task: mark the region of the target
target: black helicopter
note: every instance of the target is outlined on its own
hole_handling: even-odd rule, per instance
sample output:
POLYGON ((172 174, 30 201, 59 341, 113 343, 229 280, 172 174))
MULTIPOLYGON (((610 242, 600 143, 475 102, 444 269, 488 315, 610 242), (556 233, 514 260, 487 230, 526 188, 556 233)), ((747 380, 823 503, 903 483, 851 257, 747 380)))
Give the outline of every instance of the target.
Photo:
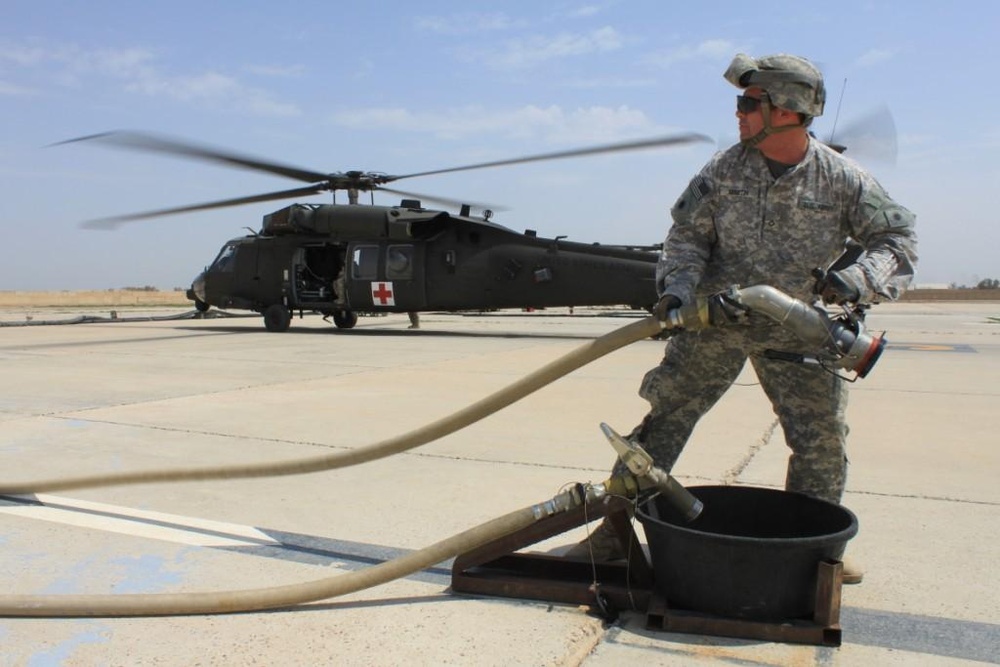
POLYGON ((349 204, 293 204, 265 216, 260 231, 229 241, 186 293, 199 311, 235 308, 262 313, 267 331, 287 331, 293 312, 316 312, 332 319, 337 328, 353 328, 360 312, 399 312, 479 310, 605 305, 623 305, 647 310, 655 303, 654 268, 659 246, 631 247, 580 243, 539 237, 531 230, 520 233, 491 222, 488 208, 480 217, 471 217, 472 204, 398 191, 383 186, 400 179, 529 162, 692 143, 712 140, 693 133, 558 152, 398 176, 358 171, 325 174, 145 133, 114 131, 61 142, 95 141, 120 148, 165 153, 275 174, 311 184, 306 187, 207 203, 106 218, 85 223, 89 228, 111 228, 124 222, 174 214, 312 195, 325 191, 346 190, 349 204), (359 193, 377 190, 403 196, 399 206, 358 205, 359 193), (460 208, 458 214, 424 208, 421 199, 460 208))

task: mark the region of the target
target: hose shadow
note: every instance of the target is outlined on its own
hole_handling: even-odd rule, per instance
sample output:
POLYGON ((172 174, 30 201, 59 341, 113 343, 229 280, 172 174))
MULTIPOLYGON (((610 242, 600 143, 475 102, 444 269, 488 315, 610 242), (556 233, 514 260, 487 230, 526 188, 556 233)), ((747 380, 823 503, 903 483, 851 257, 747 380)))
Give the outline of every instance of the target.
POLYGON ((274 609, 256 613, 296 613, 344 610, 360 610, 364 609, 417 604, 457 602, 461 602, 465 599, 446 592, 438 594, 414 596, 406 596, 394 598, 384 598, 338 602, 334 601, 328 602, 308 603, 291 607, 274 609))

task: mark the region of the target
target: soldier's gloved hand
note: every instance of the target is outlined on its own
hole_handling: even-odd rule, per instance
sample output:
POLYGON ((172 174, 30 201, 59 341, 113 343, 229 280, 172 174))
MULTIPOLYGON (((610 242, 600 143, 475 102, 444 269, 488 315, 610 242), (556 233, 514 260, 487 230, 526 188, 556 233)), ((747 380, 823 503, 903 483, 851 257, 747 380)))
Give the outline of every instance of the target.
POLYGON ((657 317, 660 321, 666 321, 668 318, 668 312, 682 306, 681 301, 676 295, 667 294, 660 298, 653 310, 653 315, 657 317))
POLYGON ((816 272, 817 280, 814 286, 814 293, 820 295, 824 303, 842 305, 846 303, 857 303, 860 298, 860 289, 847 277, 841 271, 834 271, 824 272, 816 272))

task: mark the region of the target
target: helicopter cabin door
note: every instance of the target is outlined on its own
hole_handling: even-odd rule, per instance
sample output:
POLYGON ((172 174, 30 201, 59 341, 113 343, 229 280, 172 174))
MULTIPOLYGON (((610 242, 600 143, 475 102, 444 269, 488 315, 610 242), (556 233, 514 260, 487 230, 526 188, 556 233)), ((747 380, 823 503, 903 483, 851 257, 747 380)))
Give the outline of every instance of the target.
POLYGON ((392 241, 352 243, 348 248, 349 268, 348 292, 350 309, 356 311, 376 311, 401 312, 423 310, 427 307, 424 286, 424 245, 392 241))
POLYGON ((341 244, 323 242, 303 245, 296 248, 292 260, 292 274, 295 278, 290 284, 292 291, 292 302, 295 307, 316 309, 322 311, 332 308, 339 299, 339 280, 345 264, 346 246, 341 244))

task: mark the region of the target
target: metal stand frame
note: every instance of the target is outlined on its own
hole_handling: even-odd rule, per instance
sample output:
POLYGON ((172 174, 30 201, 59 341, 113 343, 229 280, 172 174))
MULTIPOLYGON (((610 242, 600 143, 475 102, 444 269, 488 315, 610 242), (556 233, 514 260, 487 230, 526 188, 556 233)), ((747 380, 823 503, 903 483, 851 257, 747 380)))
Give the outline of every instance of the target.
POLYGON ((826 560, 819 563, 814 611, 811 619, 785 619, 777 621, 758 621, 732 618, 680 609, 671 609, 662 595, 654 591, 646 616, 647 629, 653 630, 762 640, 778 642, 831 646, 841 646, 842 635, 839 623, 842 581, 842 562, 833 560, 826 560))
POLYGON ((633 529, 629 512, 630 504, 623 499, 613 497, 606 502, 592 502, 581 508, 541 520, 529 527, 493 541, 457 557, 452 567, 452 591, 585 605, 598 608, 606 618, 615 618, 619 609, 646 613, 646 627, 651 630, 830 646, 841 645, 840 610, 842 582, 842 562, 830 560, 819 563, 813 618, 809 619, 789 619, 777 621, 753 621, 672 608, 662 594, 654 588, 653 568, 633 529), (604 516, 608 517, 629 558, 624 561, 597 564, 545 554, 518 553, 519 550, 604 516))
POLYGON ((603 610, 618 609, 645 611, 649 605, 653 580, 652 567, 632 528, 628 510, 631 505, 622 498, 610 498, 607 503, 601 501, 591 502, 580 508, 544 519, 522 530, 488 543, 457 557, 452 567, 452 587, 454 591, 597 606, 603 610), (605 516, 609 518, 621 543, 629 555, 628 560, 608 563, 572 560, 559 556, 536 553, 516 553, 521 549, 605 516))

